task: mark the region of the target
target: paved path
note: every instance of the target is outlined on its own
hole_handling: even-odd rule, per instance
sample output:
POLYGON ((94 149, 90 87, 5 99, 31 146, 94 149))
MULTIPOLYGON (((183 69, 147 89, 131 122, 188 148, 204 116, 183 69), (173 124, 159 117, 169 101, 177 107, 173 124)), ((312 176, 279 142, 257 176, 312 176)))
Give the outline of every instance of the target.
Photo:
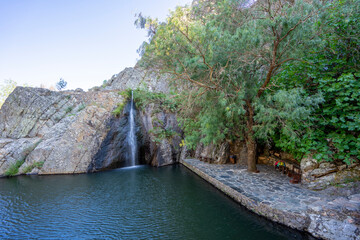
POLYGON ((181 162, 190 169, 241 204, 253 211, 270 219, 296 229, 307 231, 317 237, 333 239, 359 239, 360 229, 360 193, 351 196, 347 198, 328 195, 324 193, 307 189, 300 184, 292 184, 289 182, 290 178, 274 169, 273 167, 264 165, 258 165, 259 173, 251 173, 246 170, 246 166, 228 164, 222 165, 205 163, 196 159, 186 159, 181 162), (344 230, 347 225, 348 229, 344 230))
POLYGON ((210 164, 194 159, 185 159, 186 162, 196 167, 211 177, 230 187, 238 192, 255 201, 269 205, 274 208, 278 209, 298 212, 306 210, 310 204, 320 200, 333 200, 331 197, 303 188, 298 184, 292 184, 288 181, 291 180, 286 175, 276 171, 272 166, 260 165, 257 166, 260 173, 250 173, 246 170, 246 166, 238 165, 232 165, 228 164, 224 165, 210 164))

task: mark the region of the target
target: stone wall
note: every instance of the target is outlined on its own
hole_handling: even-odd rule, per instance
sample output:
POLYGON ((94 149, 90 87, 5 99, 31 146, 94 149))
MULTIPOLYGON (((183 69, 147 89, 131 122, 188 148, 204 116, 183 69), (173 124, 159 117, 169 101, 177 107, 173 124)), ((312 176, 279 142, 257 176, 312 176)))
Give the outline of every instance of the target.
POLYGON ((315 159, 310 156, 301 160, 301 164, 302 176, 303 183, 306 184, 310 188, 316 190, 320 190, 332 185, 340 184, 345 182, 358 181, 360 180, 360 166, 357 162, 350 165, 349 166, 342 162, 319 162, 315 159))

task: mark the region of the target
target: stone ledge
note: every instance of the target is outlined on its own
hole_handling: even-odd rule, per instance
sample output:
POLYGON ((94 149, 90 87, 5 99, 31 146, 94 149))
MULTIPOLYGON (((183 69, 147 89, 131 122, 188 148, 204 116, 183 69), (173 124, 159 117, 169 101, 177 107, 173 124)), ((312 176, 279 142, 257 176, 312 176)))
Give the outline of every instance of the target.
POLYGON ((198 175, 202 178, 207 181, 240 204, 259 215, 263 216, 275 222, 277 222, 298 230, 304 231, 308 225, 310 220, 305 214, 283 211, 273 208, 264 203, 255 200, 242 194, 230 187, 203 172, 199 169, 192 165, 184 161, 180 161, 183 165, 198 175))
POLYGON ((293 185, 280 176, 276 175, 271 169, 264 166, 260 166, 261 174, 257 174, 253 176, 240 166, 234 165, 219 165, 203 163, 195 159, 182 159, 180 163, 239 203, 257 214, 273 221, 298 230, 307 232, 318 238, 327 239, 360 239, 360 225, 359 227, 360 216, 360 194, 351 195, 348 199, 342 199, 326 195, 303 188, 301 185, 293 185), (281 186, 270 187, 268 186, 271 181, 278 183, 282 181, 281 186), (345 205, 351 205, 350 213, 342 210, 345 205), (244 188, 250 188, 253 194, 249 194, 244 188), (302 200, 299 202, 293 201, 296 196, 302 200))

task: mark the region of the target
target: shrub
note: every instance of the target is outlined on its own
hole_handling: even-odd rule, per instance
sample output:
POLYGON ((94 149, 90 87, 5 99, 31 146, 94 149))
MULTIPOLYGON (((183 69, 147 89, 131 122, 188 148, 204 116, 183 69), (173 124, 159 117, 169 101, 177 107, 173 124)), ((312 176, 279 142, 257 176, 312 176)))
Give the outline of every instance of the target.
POLYGON ((115 117, 119 117, 121 114, 126 104, 125 100, 123 103, 119 103, 117 106, 117 108, 115 108, 112 112, 112 113, 115 117))
POLYGON ((25 158, 24 158, 22 159, 21 159, 17 161, 9 167, 7 171, 5 172, 5 176, 12 176, 16 175, 19 171, 19 169, 25 161, 25 158))
POLYGON ((73 109, 72 105, 71 107, 70 105, 66 110, 66 114, 72 111, 73 109))
POLYGON ((44 163, 44 161, 39 161, 41 162, 36 162, 31 165, 27 166, 24 170, 24 173, 28 173, 30 172, 35 168, 41 169, 43 167, 44 163))

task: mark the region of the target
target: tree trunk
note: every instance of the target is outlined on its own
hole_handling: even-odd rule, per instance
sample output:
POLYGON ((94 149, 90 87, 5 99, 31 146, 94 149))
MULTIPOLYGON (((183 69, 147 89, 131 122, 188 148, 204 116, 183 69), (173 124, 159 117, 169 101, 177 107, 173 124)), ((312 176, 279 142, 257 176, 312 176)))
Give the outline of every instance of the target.
POLYGON ((253 108, 251 104, 251 101, 247 100, 246 102, 247 108, 247 115, 246 113, 247 121, 247 128, 246 135, 247 155, 247 159, 248 171, 251 172, 260 172, 257 170, 256 163, 256 142, 254 139, 253 127, 254 125, 254 113, 253 108))

